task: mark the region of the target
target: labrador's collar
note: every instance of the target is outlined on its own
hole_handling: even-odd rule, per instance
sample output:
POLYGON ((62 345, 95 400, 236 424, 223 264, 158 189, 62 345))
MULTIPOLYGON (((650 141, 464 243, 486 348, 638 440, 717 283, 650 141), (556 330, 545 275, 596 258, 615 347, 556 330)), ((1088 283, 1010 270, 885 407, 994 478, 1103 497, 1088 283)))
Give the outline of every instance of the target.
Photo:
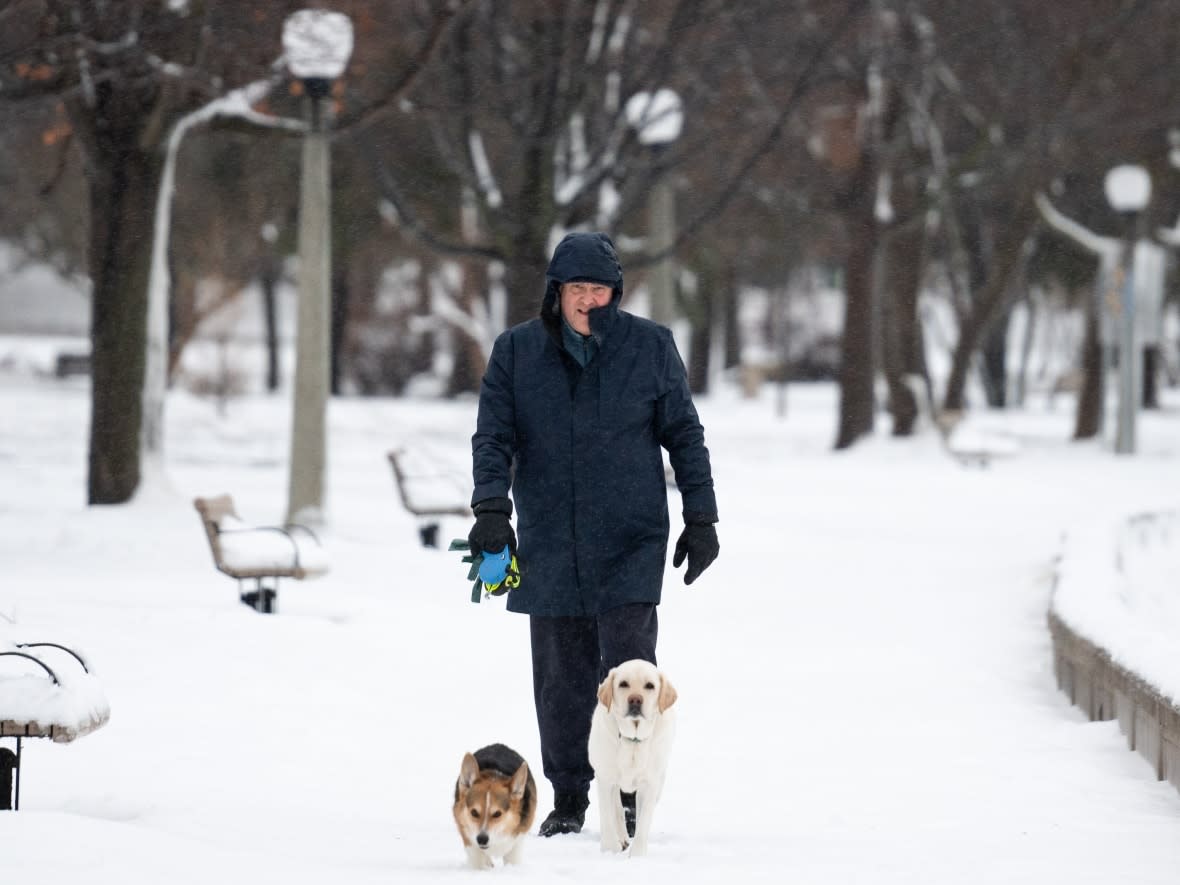
POLYGON ((621 740, 636 744, 644 742, 647 738, 633 737, 626 735, 620 730, 618 732, 618 736, 621 740))

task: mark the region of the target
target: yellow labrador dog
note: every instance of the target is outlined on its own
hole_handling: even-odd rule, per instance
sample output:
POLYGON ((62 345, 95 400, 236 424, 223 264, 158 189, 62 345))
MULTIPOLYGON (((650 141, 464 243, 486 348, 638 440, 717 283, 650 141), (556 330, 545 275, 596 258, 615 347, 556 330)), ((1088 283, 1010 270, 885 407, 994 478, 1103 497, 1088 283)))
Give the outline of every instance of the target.
POLYGON ((671 709, 678 696, 669 680, 652 664, 639 658, 622 663, 610 671, 598 689, 598 703, 593 714, 588 746, 589 759, 597 780, 601 823, 601 845, 603 851, 620 852, 628 847, 628 835, 620 793, 635 793, 635 827, 630 849, 631 857, 646 854, 654 810, 662 792, 675 728, 675 711, 671 709))

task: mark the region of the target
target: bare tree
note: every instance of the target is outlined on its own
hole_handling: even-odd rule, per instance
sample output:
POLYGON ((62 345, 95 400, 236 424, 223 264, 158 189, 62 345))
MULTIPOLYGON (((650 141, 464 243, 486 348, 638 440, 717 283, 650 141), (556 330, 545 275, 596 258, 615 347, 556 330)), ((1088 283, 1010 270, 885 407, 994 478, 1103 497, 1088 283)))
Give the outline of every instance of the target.
POLYGON ((973 359, 1009 303, 1012 282, 1027 254, 1025 246, 1038 221, 1034 193, 1066 170, 1107 165, 1114 156, 1140 153, 1149 138, 1165 151, 1164 127, 1175 116, 1166 109, 1171 67, 1162 33, 1174 33, 1178 16, 1171 6, 1143 0, 1125 0, 1115 6, 1095 0, 1070 4, 996 1, 963 11, 932 5, 928 12, 942 35, 937 59, 944 86, 937 126, 948 147, 953 176, 940 181, 949 211, 942 214, 942 232, 947 235, 971 213, 980 212, 988 234, 975 242, 988 245, 962 321, 941 408, 953 415, 964 409, 967 375, 973 359), (980 30, 976 14, 993 25, 980 30))
MULTIPOLYGON (((89 194, 89 240, 87 265, 92 283, 92 400, 89 457, 88 500, 93 504, 126 502, 139 485, 148 281, 154 212, 163 166, 162 147, 176 121, 236 86, 282 75, 275 67, 282 21, 299 3, 216 0, 201 4, 164 4, 134 0, 78 3, 67 0, 17 0, 0 12, 0 102, 55 101, 63 104, 73 137, 82 149, 89 194), (258 36, 273 33, 273 42, 258 36)), ((378 115, 410 81, 457 9, 448 3, 436 9, 417 52, 407 50, 391 73, 371 78, 372 88, 357 96, 354 120, 378 115)), ((374 2, 339 3, 361 20, 361 42, 399 51, 407 49, 404 41, 371 37, 381 33, 382 19, 374 2)), ((361 50, 359 64, 374 59, 361 50)))
POLYGON ((400 222, 440 253, 500 262, 507 299, 508 325, 535 315, 554 232, 591 226, 617 235, 629 274, 663 255, 647 247, 644 209, 653 184, 662 177, 683 176, 690 184, 678 190, 678 228, 672 251, 717 218, 776 141, 816 78, 828 50, 863 5, 862 0, 785 4, 763 1, 735 4, 720 0, 601 0, 597 2, 495 2, 483 0, 458 20, 452 37, 412 93, 403 124, 427 128, 444 169, 428 178, 397 162, 396 145, 369 143, 381 190, 397 209, 400 222), (678 140, 656 149, 642 144, 625 111, 629 97, 671 87, 681 99, 686 125, 678 140), (479 221, 477 242, 458 235, 458 210, 464 194, 473 194, 479 221), (776 68, 751 72, 750 57, 734 51, 753 36, 759 41, 755 62, 773 60, 776 68), (753 82, 770 91, 773 114, 755 106, 748 93, 753 82), (433 219, 440 182, 449 189, 453 210, 433 219))

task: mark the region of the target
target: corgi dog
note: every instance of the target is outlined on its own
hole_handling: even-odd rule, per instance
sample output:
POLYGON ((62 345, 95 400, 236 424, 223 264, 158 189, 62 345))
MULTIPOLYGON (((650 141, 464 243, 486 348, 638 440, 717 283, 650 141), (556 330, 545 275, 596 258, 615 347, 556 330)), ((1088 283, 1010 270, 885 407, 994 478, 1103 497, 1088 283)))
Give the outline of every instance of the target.
POLYGON ((503 744, 494 744, 464 755, 455 789, 453 815, 467 855, 468 866, 475 869, 491 869, 495 858, 501 858, 505 864, 520 864, 524 840, 533 822, 536 811, 536 785, 528 765, 520 755, 503 744))

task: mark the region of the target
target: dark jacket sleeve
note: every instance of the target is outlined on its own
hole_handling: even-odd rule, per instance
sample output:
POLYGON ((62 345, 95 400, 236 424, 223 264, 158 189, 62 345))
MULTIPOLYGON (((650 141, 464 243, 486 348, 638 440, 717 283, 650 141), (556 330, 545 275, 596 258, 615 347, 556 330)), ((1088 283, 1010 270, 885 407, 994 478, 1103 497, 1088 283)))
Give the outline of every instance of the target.
POLYGON ((709 455, 704 438, 704 430, 691 397, 686 370, 670 333, 665 330, 666 338, 661 370, 663 375, 663 392, 656 405, 656 431, 660 444, 669 452, 669 458, 682 499, 683 516, 686 522, 711 523, 717 521, 718 515, 709 455))
POLYGON ((510 332, 505 332, 497 338, 482 381, 475 432, 472 439, 474 489, 471 500, 472 504, 491 498, 507 498, 511 482, 512 461, 515 448, 513 370, 513 346, 510 332))

